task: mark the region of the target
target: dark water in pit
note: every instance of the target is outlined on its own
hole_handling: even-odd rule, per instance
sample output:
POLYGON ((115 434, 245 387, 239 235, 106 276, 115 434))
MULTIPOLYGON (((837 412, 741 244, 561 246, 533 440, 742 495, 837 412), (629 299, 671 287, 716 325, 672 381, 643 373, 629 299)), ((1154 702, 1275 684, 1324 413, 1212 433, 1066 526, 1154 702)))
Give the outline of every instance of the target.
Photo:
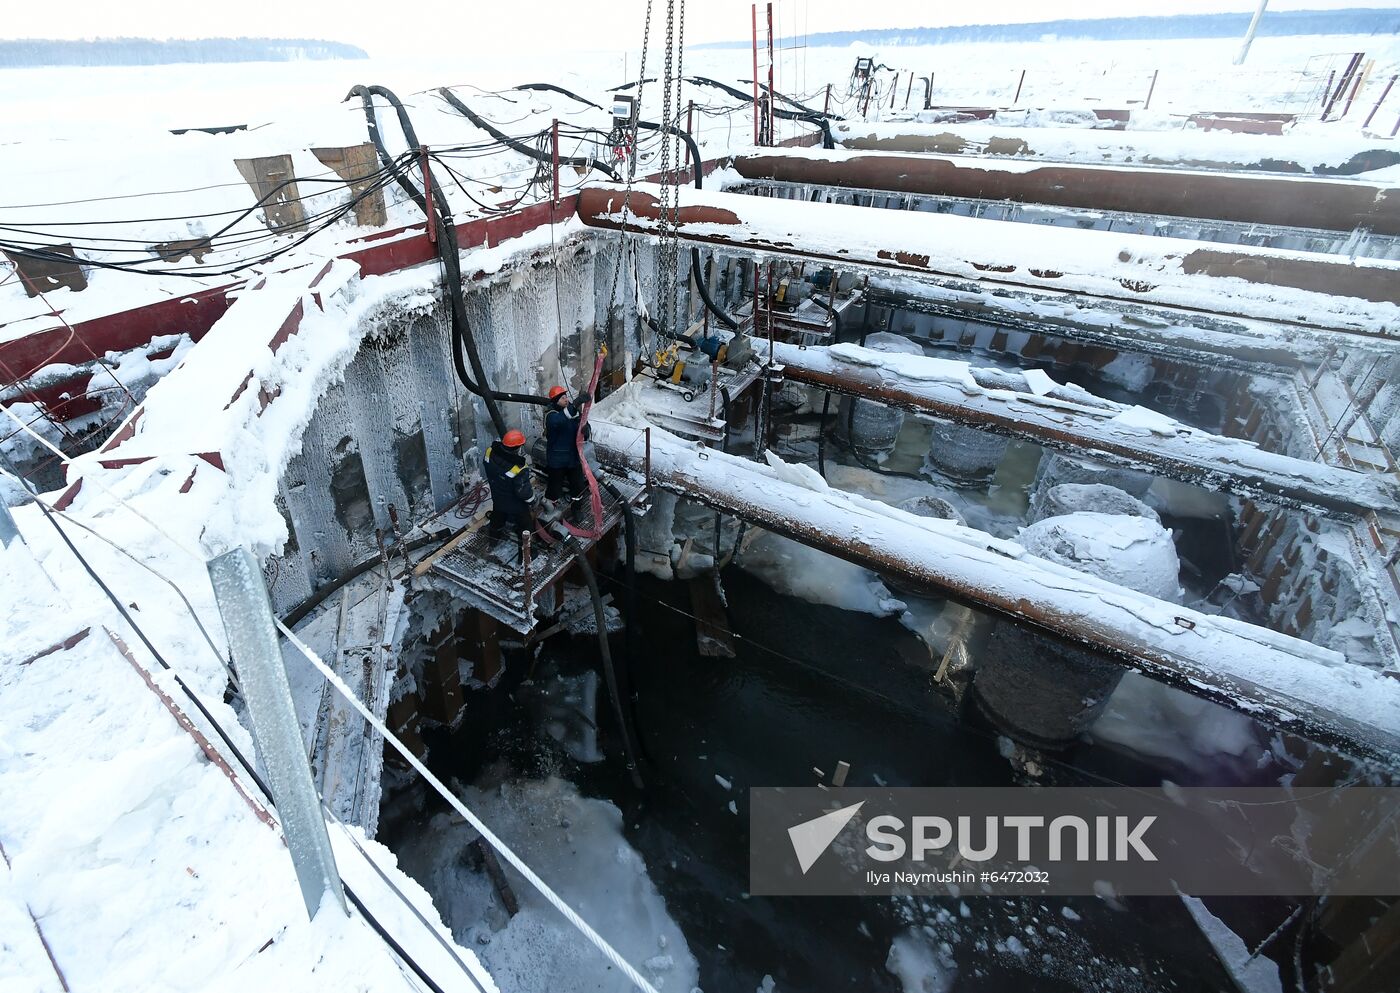
MULTIPOLYGON (((898 980, 884 968, 893 938, 910 926, 929 926, 932 941, 947 941, 958 969, 953 991, 1234 990, 1179 900, 1164 898, 1126 900, 1121 910, 1095 898, 920 900, 747 897, 747 787, 759 785, 811 785, 841 759, 851 763, 849 785, 1008 785, 1026 781, 999 751, 995 733, 973 715, 960 717, 931 684, 928 650, 896 621, 819 606, 778 594, 756 579, 732 567, 723 577, 739 654, 732 660, 699 657, 686 585, 641 578, 642 652, 630 669, 647 789, 637 793, 619 761, 614 722, 605 699, 597 705, 608 761, 580 766, 537 729, 511 693, 527 663, 516 659, 497 692, 468 694, 470 711, 456 740, 434 742, 434 757, 453 756, 452 767, 438 771, 469 780, 487 763, 505 759, 521 777, 558 774, 623 809, 628 840, 637 849, 700 965, 701 987, 709 993, 752 993, 769 974, 780 990, 900 990, 898 980), (1025 947, 1019 955, 1005 944, 1013 936, 1025 947)), ((1157 785, 1164 773, 1103 747, 1084 745, 1050 762, 1041 783, 1096 785, 1112 782, 1157 785)), ((545 647, 537 679, 553 665, 566 674, 597 666, 593 640, 560 638, 545 647)))

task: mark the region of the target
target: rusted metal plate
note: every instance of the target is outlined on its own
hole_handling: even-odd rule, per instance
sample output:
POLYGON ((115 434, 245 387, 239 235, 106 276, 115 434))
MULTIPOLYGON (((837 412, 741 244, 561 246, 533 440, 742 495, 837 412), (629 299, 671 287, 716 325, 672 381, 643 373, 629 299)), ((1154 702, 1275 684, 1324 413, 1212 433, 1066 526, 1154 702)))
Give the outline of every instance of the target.
POLYGON ((65 287, 77 292, 86 288, 87 282, 71 244, 46 245, 44 251, 67 257, 63 260, 41 258, 18 251, 5 250, 4 254, 15 266, 26 293, 30 298, 65 287))
POLYGON ((1400 190, 1381 184, 1238 174, 1047 163, 1027 169, 1006 169, 950 157, 883 154, 813 155, 797 152, 739 156, 733 166, 746 179, 897 193, 1007 201, 1070 208, 1149 214, 1349 232, 1360 226, 1382 235, 1400 235, 1400 190))

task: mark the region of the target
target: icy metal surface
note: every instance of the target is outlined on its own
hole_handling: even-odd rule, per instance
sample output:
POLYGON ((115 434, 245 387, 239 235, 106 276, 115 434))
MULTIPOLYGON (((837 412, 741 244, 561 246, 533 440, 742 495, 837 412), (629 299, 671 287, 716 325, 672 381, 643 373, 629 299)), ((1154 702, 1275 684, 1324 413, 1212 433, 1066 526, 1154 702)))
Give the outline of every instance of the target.
POLYGON ((303 745, 268 596, 257 561, 248 550, 239 547, 209 561, 208 572, 247 705, 258 756, 266 772, 309 917, 315 917, 328 891, 345 911, 343 889, 303 745))
POLYGON ((946 419, 997 434, 1030 441, 1075 455, 1089 455, 1114 465, 1146 470, 1223 491, 1330 514, 1358 515, 1372 509, 1392 513, 1400 506, 1400 489, 1392 478, 1264 451, 1249 441, 1213 435, 1167 418, 1133 417, 1137 410, 1061 386, 1040 396, 1034 390, 980 383, 978 373, 1006 380, 1004 371, 979 370, 966 364, 917 356, 885 361, 879 353, 849 345, 837 346, 843 351, 775 343, 773 357, 794 381, 946 419), (944 370, 957 368, 963 377, 944 370))

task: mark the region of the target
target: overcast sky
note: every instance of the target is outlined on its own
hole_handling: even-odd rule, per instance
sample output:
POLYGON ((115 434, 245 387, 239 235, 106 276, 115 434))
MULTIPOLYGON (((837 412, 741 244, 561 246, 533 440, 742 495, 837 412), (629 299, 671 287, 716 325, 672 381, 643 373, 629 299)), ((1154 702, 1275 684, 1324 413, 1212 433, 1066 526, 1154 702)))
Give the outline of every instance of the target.
MULTIPOLYGON (((48 37, 67 38, 130 36, 177 38, 220 36, 314 37, 357 44, 374 56, 404 56, 420 50, 437 56, 451 51, 500 50, 499 38, 510 37, 518 45, 534 36, 540 49, 619 49, 639 46, 645 0, 610 0, 601 4, 576 0, 411 0, 407 2, 246 0, 231 4, 162 0, 66 0, 62 4, 10 2, 0 25, 0 38, 48 37)), ((774 7, 781 37, 836 30, 1038 21, 1049 19, 1254 10, 1255 0, 993 0, 956 4, 923 0, 785 0, 774 7)), ((749 36, 750 4, 747 0, 691 0, 687 9, 686 39, 691 42, 738 40, 749 36)), ((1271 0, 1269 10, 1332 9, 1351 7, 1400 7, 1400 0, 1271 0)), ((664 27, 664 0, 654 0, 654 32, 664 27)))

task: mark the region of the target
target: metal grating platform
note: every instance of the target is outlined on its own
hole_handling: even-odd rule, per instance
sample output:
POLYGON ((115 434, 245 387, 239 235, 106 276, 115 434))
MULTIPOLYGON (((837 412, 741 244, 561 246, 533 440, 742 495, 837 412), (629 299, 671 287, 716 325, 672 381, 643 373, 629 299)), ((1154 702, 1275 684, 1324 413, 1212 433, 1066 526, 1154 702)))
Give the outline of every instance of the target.
MULTIPOLYGON (((553 535, 548 543, 537 529, 528 545, 528 562, 517 537, 495 539, 486 534, 486 517, 484 513, 423 562, 434 576, 447 583, 464 599, 517 632, 528 636, 539 622, 534 615, 539 596, 568 571, 576 559, 575 551, 553 535)), ((603 515, 601 533, 606 536, 622 522, 624 503, 605 488, 601 488, 603 515)), ((627 503, 636 504, 644 487, 622 477, 599 472, 600 479, 606 478, 627 503)), ((591 530, 591 510, 586 499, 566 517, 574 526, 591 530)), ((597 542, 575 537, 573 544, 585 552, 597 542)))

